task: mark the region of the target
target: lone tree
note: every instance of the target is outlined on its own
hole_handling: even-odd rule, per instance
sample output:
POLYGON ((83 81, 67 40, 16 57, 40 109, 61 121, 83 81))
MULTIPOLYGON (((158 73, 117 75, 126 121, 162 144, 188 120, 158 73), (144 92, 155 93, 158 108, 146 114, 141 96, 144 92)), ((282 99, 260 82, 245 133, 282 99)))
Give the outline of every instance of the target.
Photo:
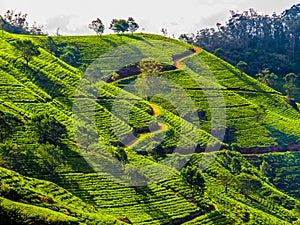
POLYGON ((110 29, 117 33, 123 33, 127 31, 128 31, 129 27, 129 25, 127 21, 123 19, 113 19, 110 25, 110 26, 109 30, 110 29))
POLYGON ((127 21, 128 25, 128 27, 129 31, 133 34, 139 27, 138 23, 136 23, 136 21, 131 17, 129 17, 127 21))
POLYGON ((16 48, 21 52, 21 56, 25 59, 26 63, 26 70, 28 67, 28 65, 31 60, 34 56, 38 56, 40 53, 37 46, 36 46, 29 40, 21 40, 23 41, 18 40, 15 44, 16 48))
POLYGON ((91 22, 93 23, 89 24, 88 28, 95 31, 96 34, 100 36, 103 34, 105 27, 102 21, 100 21, 102 20, 98 18, 95 20, 91 22))
POLYGON ((161 64, 154 59, 155 58, 144 58, 139 64, 139 68, 142 73, 142 77, 151 76, 157 76, 161 70, 162 68, 161 64))
POLYGON ((182 177, 185 182, 192 187, 203 194, 205 189, 205 181, 203 176, 200 170, 195 166, 189 166, 187 167, 182 169, 181 172, 182 177))
POLYGON ((155 85, 154 84, 153 82, 155 82, 151 77, 157 76, 161 70, 163 68, 162 67, 159 62, 158 62, 153 58, 145 58, 139 63, 138 67, 140 70, 142 74, 138 78, 138 86, 137 84, 138 89, 139 90, 137 90, 141 97, 145 97, 149 102, 151 98, 151 91, 155 85))

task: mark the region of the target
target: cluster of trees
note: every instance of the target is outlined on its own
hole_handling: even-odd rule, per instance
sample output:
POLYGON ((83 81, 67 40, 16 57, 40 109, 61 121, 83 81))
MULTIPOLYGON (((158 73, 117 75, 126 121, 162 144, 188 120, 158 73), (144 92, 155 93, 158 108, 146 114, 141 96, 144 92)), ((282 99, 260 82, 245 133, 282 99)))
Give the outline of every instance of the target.
POLYGON ((23 166, 25 166, 24 161, 28 160, 28 157, 34 157, 35 154, 40 156, 41 160, 37 162, 32 162, 32 166, 33 170, 40 170, 40 172, 54 173, 59 165, 65 161, 63 149, 67 148, 63 143, 62 139, 67 136, 67 130, 65 126, 59 122, 49 114, 40 114, 35 116, 28 125, 35 129, 33 131, 38 139, 38 143, 31 139, 36 146, 33 153, 24 145, 16 143, 14 133, 24 125, 21 121, 12 115, 0 112, 0 129, 1 127, 0 138, 1 141, 0 148, 1 157, 7 158, 9 167, 13 168, 18 171, 22 170, 23 166))
MULTIPOLYGON (((300 94, 300 90, 298 87, 300 83, 300 81, 299 76, 292 72, 280 77, 273 72, 271 72, 269 68, 265 68, 267 69, 262 69, 259 73, 255 74, 255 76, 258 80, 266 85, 275 89, 283 92, 287 95, 290 100, 294 100, 295 99, 299 100, 300 94)), ((244 71, 247 69, 248 65, 245 61, 241 61, 235 66, 238 68, 242 71, 244 71)))
POLYGON ((60 143, 60 138, 62 138, 64 134, 65 136, 67 132, 67 131, 65 126, 59 122, 49 114, 42 114, 35 116, 32 120, 36 128, 36 131, 39 138, 39 142, 42 143, 47 143, 56 144, 60 143))
MULTIPOLYGON (((291 73, 300 74, 300 68, 299 63, 300 57, 300 52, 298 50, 300 46, 300 4, 298 4, 280 14, 275 13, 271 15, 260 14, 252 9, 240 13, 235 11, 231 11, 231 16, 225 25, 218 23, 216 28, 208 28, 199 30, 196 34, 181 34, 180 39, 189 43, 198 45, 224 59, 234 65, 236 65, 241 61, 247 62, 247 67, 245 71, 250 75, 254 76, 262 72, 263 70, 268 69, 279 77, 278 81, 282 89, 285 82, 283 79, 285 75, 291 73)), ((299 81, 295 82, 299 86, 299 81)))
MULTIPOLYGON (((139 27, 139 24, 131 17, 130 16, 127 20, 123 19, 113 19, 110 25, 109 29, 113 30, 116 33, 122 33, 129 31, 132 33, 136 31, 139 27)), ((95 31, 96 34, 101 36, 103 33, 105 29, 105 27, 101 19, 97 18, 96 20, 92 21, 92 23, 88 26, 91 30, 95 31)))
POLYGON ((29 26, 29 24, 27 20, 27 14, 23 14, 19 11, 18 13, 13 10, 8 10, 2 17, 0 14, 0 29, 4 30, 11 33, 22 34, 46 35, 48 34, 43 30, 43 26, 40 26, 36 24, 36 22, 35 21, 33 25, 29 26))
POLYGON ((82 58, 81 54, 78 47, 76 43, 68 44, 63 43, 61 44, 57 44, 52 37, 48 37, 45 46, 52 55, 54 55, 64 61, 70 65, 75 66, 73 67, 78 67, 82 58))
MULTIPOLYGON (((43 30, 43 26, 39 26, 36 22, 30 26, 27 18, 28 14, 20 12, 15 12, 15 10, 8 10, 4 15, 0 15, 0 29, 11 33, 20 34, 46 35, 49 35, 43 30)), ((113 19, 110 25, 109 29, 110 29, 117 33, 123 33, 128 31, 132 33, 139 29, 139 25, 131 16, 127 20, 123 19, 113 19)), ((105 27, 101 19, 97 18, 96 20, 92 21, 93 22, 87 26, 92 30, 95 31, 96 34, 101 36, 104 33, 105 27)), ((55 35, 60 36, 59 31, 59 27, 55 35)))
POLYGON ((229 187, 237 189, 243 194, 248 197, 252 193, 259 191, 262 186, 262 181, 251 171, 247 171, 244 163, 242 162, 240 157, 234 156, 229 152, 227 152, 217 157, 220 157, 216 160, 225 168, 217 174, 215 174, 217 178, 225 188, 225 192, 227 195, 229 187))

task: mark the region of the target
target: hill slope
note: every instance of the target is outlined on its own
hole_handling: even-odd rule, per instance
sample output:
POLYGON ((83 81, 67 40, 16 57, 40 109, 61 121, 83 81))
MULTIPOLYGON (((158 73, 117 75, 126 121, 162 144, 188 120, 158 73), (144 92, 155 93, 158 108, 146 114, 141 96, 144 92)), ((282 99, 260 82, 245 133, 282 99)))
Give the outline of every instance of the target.
MULTIPOLYGON (((202 153, 208 145, 210 150, 217 150, 219 146, 246 153, 261 153, 269 151, 282 151, 296 148, 299 141, 300 115, 286 100, 281 94, 256 81, 225 62, 204 51, 194 51, 192 46, 170 39, 155 35, 141 34, 130 36, 107 35, 102 37, 53 37, 58 49, 53 55, 46 48, 48 39, 44 37, 13 35, 6 32, 0 41, 0 111, 1 139, 0 150, 1 156, 0 165, 16 172, 1 169, 1 207, 7 219, 12 211, 17 213, 20 218, 26 218, 40 207, 44 215, 51 214, 67 224, 85 223, 90 224, 112 224, 116 221, 137 224, 204 224, 210 221, 215 224, 235 224, 247 222, 257 224, 290 224, 298 218, 299 201, 279 191, 257 170, 238 153, 223 152, 215 153, 202 153), (164 92, 164 97, 153 97, 150 102, 139 97, 132 85, 138 74, 131 74, 137 64, 129 64, 129 70, 123 77, 119 73, 114 80, 109 76, 122 68, 121 63, 124 57, 115 54, 115 47, 124 48, 132 55, 142 58, 152 56, 163 62, 164 71, 158 76, 173 82, 169 92, 164 92), (115 181, 115 171, 125 174, 122 165, 154 168, 142 174, 150 180, 163 172, 171 176, 143 187, 129 186, 115 181), (182 174, 172 167, 188 160, 187 166, 204 166, 209 156, 217 158, 202 173, 207 188, 204 193, 184 181, 182 174), (27 67, 14 43, 25 39, 30 40, 39 48, 40 54, 32 59, 27 67), (200 119, 200 128, 195 121, 186 99, 178 99, 182 109, 182 114, 178 113, 176 107, 163 99, 173 99, 178 91, 173 85, 177 85, 189 96, 200 119), (101 67, 101 79, 92 84, 85 76, 87 72, 97 68, 101 67), (75 63, 62 56, 68 46, 74 46, 78 59, 75 63), (242 189, 244 180, 256 180, 260 185, 259 191, 242 189), (93 136, 93 127, 89 126, 90 113, 95 114, 96 132, 100 135, 93 136), (102 87, 96 97, 81 86, 91 88, 102 87), (156 167, 167 158, 171 158, 171 164, 156 167), (218 134, 222 129, 226 130, 224 139, 218 140, 218 134), (221 112, 226 112, 226 125, 221 122, 221 112), (82 109, 80 116, 73 111, 77 107, 82 109), (112 155, 123 163, 119 167, 112 155), (130 145, 124 147, 123 140, 129 140, 130 145), (88 99, 94 99, 92 111, 88 99), (227 174, 225 180, 230 180, 230 184, 222 178, 222 174, 227 174), (130 108, 129 119, 124 111, 130 108), (74 126, 81 131, 79 138, 74 126), (185 154, 169 154, 175 151, 185 154), (14 209, 9 208, 9 204, 14 204, 14 209), (196 150, 199 154, 189 155, 196 150), (108 57, 111 51, 115 57, 108 57), (211 103, 222 103, 223 98, 225 105, 211 103), (28 178, 21 175, 37 178, 28 178)), ((47 222, 45 218, 35 215, 43 224, 59 224, 59 221, 47 222)))

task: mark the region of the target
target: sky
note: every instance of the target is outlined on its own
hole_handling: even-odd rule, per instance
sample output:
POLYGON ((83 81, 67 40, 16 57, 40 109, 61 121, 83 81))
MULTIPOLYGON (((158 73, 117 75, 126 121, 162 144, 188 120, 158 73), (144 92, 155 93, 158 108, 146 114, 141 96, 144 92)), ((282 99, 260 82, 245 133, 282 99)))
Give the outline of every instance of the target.
POLYGON ((61 35, 79 35, 92 34, 93 32, 88 29, 88 25, 93 20, 99 17, 104 23, 106 28, 105 33, 112 33, 108 28, 110 23, 113 18, 125 18, 132 17, 140 24, 140 31, 144 30, 145 32, 154 33, 160 33, 161 28, 167 28, 168 34, 177 36, 183 33, 188 33, 195 32, 203 28, 215 26, 217 22, 224 23, 229 17, 229 10, 238 10, 241 12, 253 8, 259 12, 267 14, 271 14, 275 12, 279 13, 295 4, 300 3, 300 0, 184 0, 110 0, 106 1, 102 0, 46 0, 0 0, 0 12, 2 16, 8 9, 24 12, 28 14, 28 19, 31 24, 36 21, 38 25, 43 25, 45 30, 51 35, 56 33, 58 27, 61 35))

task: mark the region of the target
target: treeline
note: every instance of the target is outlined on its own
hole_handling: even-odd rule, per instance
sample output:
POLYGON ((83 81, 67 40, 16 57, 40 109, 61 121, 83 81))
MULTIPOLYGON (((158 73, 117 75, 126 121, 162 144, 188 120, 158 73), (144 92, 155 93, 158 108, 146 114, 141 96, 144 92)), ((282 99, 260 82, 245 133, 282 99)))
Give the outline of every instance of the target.
MULTIPOLYGON (((129 31, 132 33, 136 31, 139 27, 139 24, 131 17, 130 16, 127 20, 123 19, 113 19, 111 22, 109 29, 113 30, 116 33, 122 33, 129 31)), ((103 33, 105 29, 105 27, 101 19, 99 18, 95 19, 97 20, 92 21, 92 22, 88 27, 96 33, 96 34, 101 36, 103 33)))
MULTIPOLYGON (((23 34, 44 35, 48 35, 46 31, 43 30, 43 26, 38 26, 35 21, 34 24, 30 26, 27 18, 28 14, 23 14, 22 12, 18 12, 18 13, 13 10, 8 10, 4 15, 0 15, 0 29, 11 33, 18 34, 23 34)), ((123 19, 112 19, 109 29, 113 30, 116 33, 120 33, 129 32, 133 33, 139 28, 139 24, 130 16, 127 20, 123 19)), ((104 33, 105 27, 101 19, 97 18, 97 19, 93 20, 91 24, 88 25, 88 28, 94 31, 96 34, 101 36, 104 33)), ((56 35, 60 36, 58 27, 56 35)))
MULTIPOLYGON (((15 10, 7 10, 5 14, 0 16, 0 29, 4 30, 11 33, 20 34, 46 35, 48 35, 46 31, 43 30, 43 26, 37 25, 35 21, 34 24, 30 26, 27 18, 28 14, 20 12, 16 12, 15 10)), ((130 16, 127 20, 123 19, 112 19, 109 29, 113 30, 116 33, 123 33, 129 31, 133 33, 139 28, 139 24, 130 16)), ((97 18, 90 24, 88 26, 91 30, 95 31, 97 35, 102 35, 105 29, 105 27, 101 19, 97 18)), ((57 30, 57 34, 59 37, 59 27, 57 30)))
POLYGON ((300 73, 300 66, 299 62, 300 58, 300 4, 298 4, 280 14, 273 13, 272 15, 259 14, 253 9, 240 13, 232 10, 229 20, 223 25, 218 23, 216 28, 208 28, 199 30, 196 34, 183 34, 179 37, 182 40, 200 46, 236 66, 241 61, 246 63, 245 72, 253 76, 257 76, 262 80, 266 80, 262 76, 269 70, 269 74, 274 73, 276 82, 273 87, 283 91, 287 79, 283 79, 287 74, 294 73, 296 76, 294 81, 297 87, 300 83, 298 77, 300 73))
POLYGON ((20 34, 24 34, 43 35, 47 35, 47 32, 44 31, 42 26, 37 25, 35 21, 34 24, 30 26, 28 21, 27 20, 27 14, 23 14, 22 12, 18 12, 18 13, 13 10, 8 10, 4 15, 0 15, 0 29, 4 30, 11 33, 20 34))

